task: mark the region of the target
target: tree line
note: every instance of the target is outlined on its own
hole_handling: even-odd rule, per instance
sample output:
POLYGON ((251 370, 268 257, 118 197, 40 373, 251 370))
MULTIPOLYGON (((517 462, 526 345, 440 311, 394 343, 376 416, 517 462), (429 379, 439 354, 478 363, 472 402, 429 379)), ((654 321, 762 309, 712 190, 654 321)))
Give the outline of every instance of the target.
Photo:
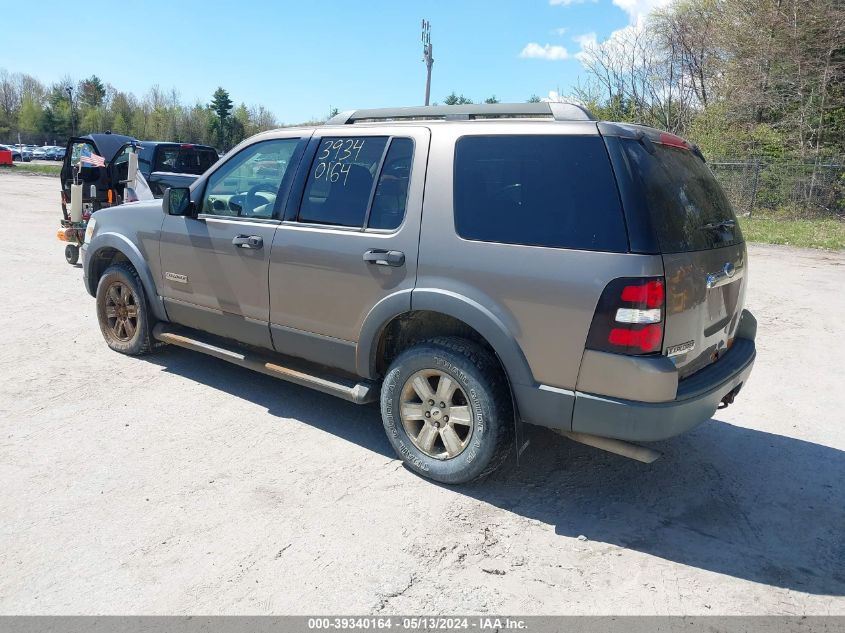
POLYGON ((48 86, 27 73, 13 73, 0 68, 0 142, 9 143, 21 142, 39 144, 62 144, 74 133, 78 135, 108 130, 142 139, 168 140, 211 145, 226 150, 247 137, 262 131, 278 127, 279 123, 273 113, 261 105, 248 107, 245 103, 235 106, 228 92, 221 87, 214 92, 209 103, 182 104, 177 90, 164 91, 156 84, 141 98, 130 92, 119 91, 95 75, 76 82, 67 77, 48 86))
POLYGON ((622 30, 605 42, 589 44, 579 56, 587 71, 587 79, 577 87, 573 95, 603 119, 640 122, 680 134, 696 142, 709 157, 754 156, 810 161, 845 155, 845 3, 840 0, 680 0, 653 14, 644 24, 622 30))
MULTIPOLYGON (((677 0, 639 24, 622 30, 605 42, 586 44, 578 56, 586 70, 583 80, 574 88, 571 98, 588 106, 600 119, 643 123, 690 138, 710 157, 755 156, 817 162, 845 156, 845 2, 841 0, 677 0)), ((208 103, 182 104, 178 92, 154 86, 142 97, 118 90, 95 75, 74 83, 68 76, 48 87, 31 75, 0 70, 0 140, 43 143, 62 142, 71 134, 110 130, 144 139, 162 139, 210 144, 224 150, 250 135, 280 125, 273 113, 262 106, 235 105, 228 92, 218 87, 208 103)), ((453 92, 442 101, 447 105, 473 103, 469 97, 453 92)), ((497 104, 495 95, 483 101, 497 104)))

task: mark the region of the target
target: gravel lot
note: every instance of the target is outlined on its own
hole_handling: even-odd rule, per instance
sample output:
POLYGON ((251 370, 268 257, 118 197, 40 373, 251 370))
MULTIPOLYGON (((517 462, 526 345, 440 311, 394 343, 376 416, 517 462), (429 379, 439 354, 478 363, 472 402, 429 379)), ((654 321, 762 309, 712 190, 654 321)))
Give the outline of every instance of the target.
POLYGON ((759 319, 758 358, 753 377, 735 404, 692 433, 658 445, 665 455, 650 466, 573 443, 540 428, 530 430, 532 444, 521 461, 480 484, 446 488, 411 475, 392 454, 375 407, 360 407, 180 349, 170 348, 142 360, 109 352, 98 331, 92 298, 82 289, 80 268, 67 265, 55 236, 60 212, 56 178, 0 174, 0 210, 8 235, 0 247, 0 322, 6 343, 0 350, 0 509, 0 614, 370 613, 677 614, 845 614, 845 317, 845 254, 752 245, 749 307, 759 319))

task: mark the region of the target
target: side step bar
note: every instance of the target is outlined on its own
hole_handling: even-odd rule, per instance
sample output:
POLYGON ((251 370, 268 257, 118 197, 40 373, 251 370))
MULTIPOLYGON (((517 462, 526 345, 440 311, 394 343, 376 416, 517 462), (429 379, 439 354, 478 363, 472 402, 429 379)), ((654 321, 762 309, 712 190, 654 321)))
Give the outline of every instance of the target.
POLYGON ((236 343, 181 326, 160 322, 155 325, 152 334, 156 340, 206 354, 237 365, 332 395, 357 404, 364 404, 378 400, 378 388, 375 382, 328 374, 325 369, 300 360, 270 353, 265 354, 241 347, 236 343))

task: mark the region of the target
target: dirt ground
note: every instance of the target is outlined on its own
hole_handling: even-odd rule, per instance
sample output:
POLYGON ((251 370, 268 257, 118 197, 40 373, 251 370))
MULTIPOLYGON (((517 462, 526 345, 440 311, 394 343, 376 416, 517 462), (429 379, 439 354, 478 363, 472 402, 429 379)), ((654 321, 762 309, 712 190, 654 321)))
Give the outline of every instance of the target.
POLYGON ((537 427, 519 467, 512 463, 484 483, 448 488, 419 478, 406 471, 390 450, 375 407, 360 407, 174 347, 140 360, 109 351, 98 332, 93 299, 83 290, 80 268, 66 265, 57 239, 59 191, 56 178, 0 174, 0 212, 6 228, 0 251, 0 326, 5 338, 0 354, 0 611, 4 614, 365 614, 845 614, 845 254, 751 245, 749 307, 759 319, 758 364, 737 403, 689 434, 657 445, 665 456, 649 466, 576 444, 537 427))

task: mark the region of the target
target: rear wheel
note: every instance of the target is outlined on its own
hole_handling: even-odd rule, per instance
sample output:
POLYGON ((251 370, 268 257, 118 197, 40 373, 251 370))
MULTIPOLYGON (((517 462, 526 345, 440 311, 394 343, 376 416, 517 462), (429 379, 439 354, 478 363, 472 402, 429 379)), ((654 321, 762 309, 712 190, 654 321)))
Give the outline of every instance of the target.
POLYGON ((101 331, 107 344, 112 350, 131 355, 141 355, 149 352, 152 347, 150 333, 151 328, 150 317, 143 288, 136 271, 129 264, 121 263, 108 267, 99 281, 96 294, 97 315, 101 331))
POLYGON ((78 246, 72 244, 68 244, 65 248, 65 257, 68 264, 74 265, 78 263, 79 259, 79 250, 78 246))
POLYGON ((481 478, 493 471, 506 459, 513 437, 514 417, 508 385, 495 358, 479 345, 463 339, 442 337, 430 340, 406 350, 392 364, 382 385, 381 398, 382 418, 389 440, 400 457, 412 471, 439 482, 457 484, 481 478))

